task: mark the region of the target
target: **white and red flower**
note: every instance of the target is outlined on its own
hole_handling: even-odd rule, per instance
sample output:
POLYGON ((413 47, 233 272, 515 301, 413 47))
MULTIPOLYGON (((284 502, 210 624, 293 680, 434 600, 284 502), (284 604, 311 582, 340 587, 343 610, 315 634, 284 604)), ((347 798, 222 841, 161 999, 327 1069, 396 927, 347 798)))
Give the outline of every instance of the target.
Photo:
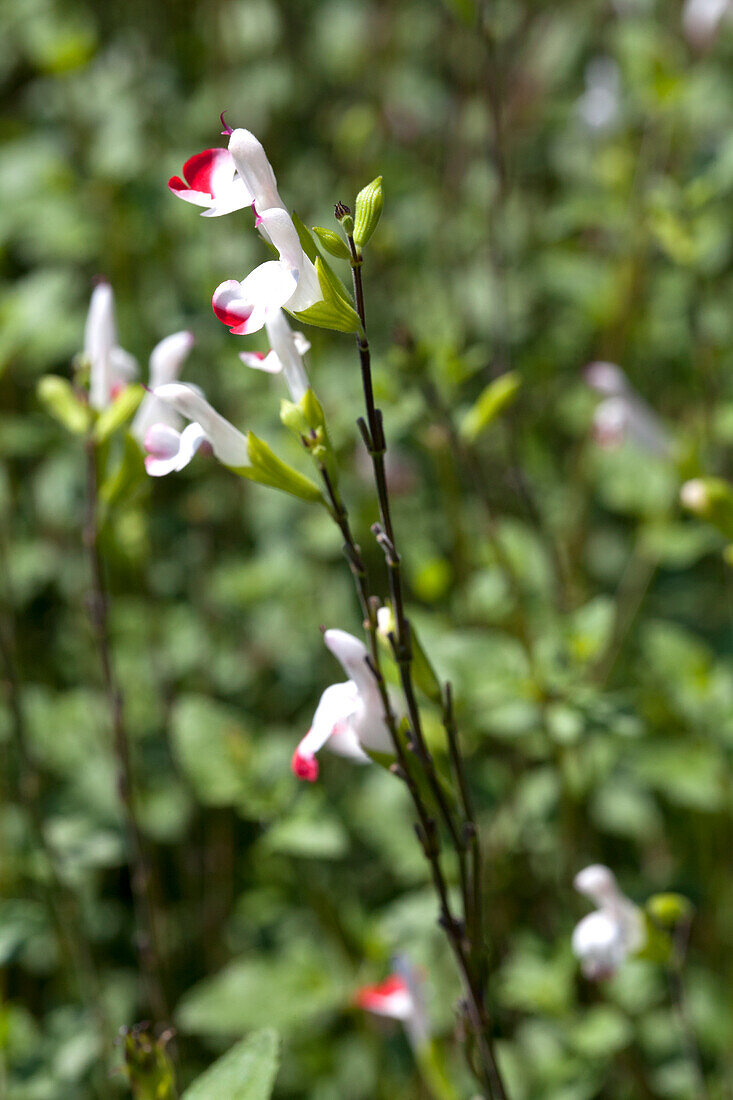
POLYGON ((194 342, 194 335, 188 331, 180 331, 166 337, 157 344, 150 355, 148 389, 133 420, 130 431, 142 444, 149 429, 156 425, 164 425, 178 429, 182 423, 181 416, 152 392, 156 387, 176 381, 194 342))
POLYGON ((607 449, 615 448, 629 441, 639 449, 663 457, 669 457, 672 447, 668 432, 658 416, 630 385, 624 372, 614 363, 598 361, 590 364, 585 371, 585 379, 588 385, 603 397, 596 407, 593 417, 593 436, 598 445, 607 449))
POLYGON ((137 374, 137 361, 119 346, 115 315, 114 296, 111 285, 107 281, 99 280, 92 293, 84 332, 84 355, 88 362, 90 371, 89 402, 92 407, 99 411, 108 407, 117 395, 137 374))
POLYGON ((310 348, 310 343, 303 333, 292 331, 281 309, 266 322, 266 328, 270 343, 271 349, 267 354, 256 352, 240 352, 239 356, 243 363, 249 367, 271 373, 278 373, 282 372, 293 402, 299 402, 309 387, 308 379, 302 357, 310 348))
POLYGON ((628 956, 644 947, 646 933, 641 912, 620 890, 612 871, 603 865, 598 864, 587 867, 575 876, 574 888, 595 902, 598 908, 580 921, 574 929, 572 937, 572 950, 580 962, 584 975, 591 980, 602 980, 613 976, 628 956))
POLYGON ((367 660, 368 656, 366 648, 356 637, 342 630, 332 629, 324 633, 324 642, 340 663, 349 677, 348 681, 332 685, 324 691, 308 732, 298 745, 292 758, 291 767, 297 777, 312 782, 318 778, 319 770, 316 755, 324 746, 359 763, 369 763, 368 752, 393 756, 394 748, 390 732, 384 720, 383 702, 367 660))
POLYGON ((144 443, 147 454, 145 461, 147 472, 152 476, 163 476, 182 469, 189 463, 202 444, 208 443, 219 461, 233 469, 241 469, 250 465, 247 438, 212 407, 197 387, 173 382, 156 387, 152 395, 191 422, 181 433, 166 423, 155 423, 146 432, 144 443))
POLYGON ((424 981, 413 964, 402 954, 393 959, 394 972, 380 983, 363 987, 354 995, 354 1004, 364 1010, 380 1016, 397 1020, 403 1024, 411 1045, 415 1051, 422 1049, 428 1043, 430 1034, 425 1006, 424 981))
POLYGON ((292 313, 307 309, 323 298, 314 265, 304 252, 294 223, 280 197, 273 169, 260 142, 248 130, 236 129, 230 134, 229 151, 238 175, 251 195, 256 216, 256 224, 265 240, 277 250, 280 259, 266 261, 241 281, 227 280, 218 286, 212 298, 213 311, 233 333, 239 335, 257 331, 283 307, 292 313))
POLYGON ((237 173, 233 159, 228 149, 215 148, 205 150, 189 158, 183 166, 183 180, 178 176, 171 177, 168 182, 169 189, 182 200, 206 208, 201 215, 209 217, 220 216, 252 205, 253 199, 243 180, 237 173))

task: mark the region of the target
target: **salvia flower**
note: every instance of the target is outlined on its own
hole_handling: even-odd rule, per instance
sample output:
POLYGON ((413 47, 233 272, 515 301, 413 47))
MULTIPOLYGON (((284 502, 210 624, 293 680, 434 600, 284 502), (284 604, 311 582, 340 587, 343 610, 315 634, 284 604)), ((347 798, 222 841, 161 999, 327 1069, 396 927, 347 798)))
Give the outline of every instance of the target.
POLYGON ((174 428, 181 426, 181 417, 171 406, 165 403, 152 392, 156 387, 176 381, 194 342, 193 334, 188 331, 180 331, 166 337, 155 346, 149 360, 149 389, 142 401, 131 426, 131 433, 142 443, 149 429, 156 424, 162 424, 174 428))
POLYGON ((360 763, 369 763, 368 751, 392 756, 394 750, 391 735, 385 723, 382 699, 367 661, 368 656, 366 648, 360 640, 345 631, 332 629, 324 632, 324 642, 341 664, 349 679, 345 682, 332 685, 324 691, 315 713, 312 725, 295 750, 291 765, 294 774, 299 778, 312 782, 318 778, 319 770, 316 755, 323 747, 360 763))
POLYGON ((572 940, 572 950, 580 962, 584 975, 591 980, 600 980, 613 976, 628 956, 643 948, 646 937, 641 911, 620 891, 611 869, 599 864, 587 866, 575 876, 574 888, 595 902, 599 908, 583 918, 574 929, 572 940))
POLYGON ((191 423, 181 432, 165 423, 157 423, 148 428, 144 442, 147 453, 145 461, 147 472, 152 476, 162 476, 183 469, 190 461, 203 443, 209 444, 215 456, 225 465, 235 469, 240 469, 250 465, 247 440, 243 434, 213 408, 198 388, 178 382, 171 382, 157 387, 153 392, 153 396, 163 402, 191 423))
POLYGON ((137 360, 119 346, 115 315, 114 296, 111 285, 105 281, 99 281, 92 292, 84 332, 84 355, 89 365, 90 374, 89 391, 90 406, 99 411, 108 407, 118 392, 137 375, 137 360))
POLYGON ((429 1041, 429 1029, 424 1001, 423 981, 417 970, 405 956, 397 956, 393 961, 394 972, 379 984, 362 987, 355 995, 354 1002, 358 1007, 377 1015, 397 1020, 403 1024, 413 1050, 421 1050, 429 1041))
POLYGON ((302 356, 310 349, 310 343, 303 333, 291 330, 282 310, 278 310, 265 323, 271 349, 267 354, 256 352, 241 352, 239 357, 246 366, 270 373, 282 372, 292 400, 298 403, 310 387, 302 356))
POLYGON ((585 72, 585 91, 578 101, 578 114, 588 128, 597 132, 606 132, 617 123, 620 111, 620 71, 614 60, 608 57, 599 57, 593 59, 587 66, 585 72))
POLYGON ((212 303, 216 316, 237 335, 258 331, 282 306, 292 313, 308 309, 323 298, 314 265, 304 252, 295 225, 279 194, 273 169, 261 144, 255 136, 245 129, 235 129, 230 135, 229 150, 239 176, 252 196, 257 226, 265 239, 279 253, 279 259, 266 261, 240 282, 233 280, 224 281, 214 292, 212 303))
POLYGON ((632 387, 623 371, 616 364, 599 361, 590 364, 585 371, 585 379, 589 386, 603 397, 595 409, 593 420, 593 435, 600 447, 612 449, 628 441, 641 450, 663 457, 669 457, 671 450, 671 441, 668 433, 660 419, 632 387))
POLYGON ((183 179, 177 176, 171 177, 168 183, 169 189, 184 201, 203 207, 202 216, 212 217, 226 214, 252 205, 253 199, 243 179, 237 173, 233 158, 228 150, 221 148, 206 149, 188 159, 183 166, 183 179))
POLYGON ((685 35, 690 43, 697 48, 704 48, 710 45, 714 39, 724 18, 729 15, 733 6, 730 0, 685 0, 682 12, 682 22, 685 35))

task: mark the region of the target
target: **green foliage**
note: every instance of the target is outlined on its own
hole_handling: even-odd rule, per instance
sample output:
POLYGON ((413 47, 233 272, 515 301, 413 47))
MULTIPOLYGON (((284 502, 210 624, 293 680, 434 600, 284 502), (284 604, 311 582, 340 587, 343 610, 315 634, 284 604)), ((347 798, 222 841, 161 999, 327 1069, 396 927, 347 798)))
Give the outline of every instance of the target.
POLYGON ((252 1034, 235 1045, 188 1088, 184 1094, 183 1100, 269 1100, 272 1093, 278 1062, 278 1034, 269 1028, 252 1034))
POLYGON ((321 753, 318 784, 298 784, 288 765, 324 690, 339 675, 320 641, 319 624, 359 631, 361 617, 335 528, 307 471, 300 437, 313 431, 334 466, 373 588, 387 601, 384 560, 369 531, 378 514, 355 418, 363 412, 354 342, 317 329, 360 331, 350 292, 330 267, 328 243, 294 219, 325 293, 309 317, 311 395, 279 420, 282 379, 242 368, 235 353, 266 341, 231 336, 206 305, 221 279, 246 275, 263 257, 248 211, 209 220, 168 193, 165 183, 198 150, 220 144, 218 113, 258 134, 272 161, 282 196, 315 225, 379 171, 390 184, 389 208, 362 266, 377 404, 385 414, 387 465, 429 746, 445 766, 438 686, 450 680, 472 799, 486 843, 484 925, 493 972, 490 1003, 512 1100, 690 1100, 696 1087, 667 986, 669 951, 690 927, 684 970, 688 1009, 711 1095, 723 1095, 733 1073, 728 852, 733 731, 730 582, 720 551, 730 540, 730 451, 733 440, 733 96, 733 31, 726 20, 703 49, 684 38, 680 4, 445 0, 244 0, 236 4, 93 5, 77 0, 1 0, 4 150, 0 163, 0 687, 0 830, 2 838, 0 1082, 12 1100, 89 1100, 129 1096, 114 1036, 151 1012, 135 949, 137 930, 98 648, 89 620, 84 438, 97 423, 104 572, 109 591, 109 634, 129 731, 139 816, 155 885, 181 1095, 236 1041, 261 1026, 281 1028, 284 1060, 271 1089, 276 1100, 414 1100, 428 1091, 398 1025, 353 1010, 353 990, 386 976, 391 953, 407 950, 424 974, 440 1067, 459 1096, 473 1095, 454 1032, 458 988, 404 790, 387 771, 321 753), (142 363, 165 334, 191 327, 197 342, 183 373, 229 418, 270 441, 253 440, 260 479, 284 492, 249 485, 202 452, 179 476, 148 480, 139 446, 124 430, 136 388, 98 418, 71 384, 92 278, 101 272, 115 286, 119 343, 142 363), (655 927, 649 957, 630 960, 613 980, 589 986, 569 950, 572 928, 591 906, 571 889, 574 873, 602 860, 655 927), (613 359, 669 437, 672 459, 625 442, 600 448, 592 427, 601 397, 583 382, 586 364, 613 359), (711 489, 697 511, 681 491, 690 478, 711 489))

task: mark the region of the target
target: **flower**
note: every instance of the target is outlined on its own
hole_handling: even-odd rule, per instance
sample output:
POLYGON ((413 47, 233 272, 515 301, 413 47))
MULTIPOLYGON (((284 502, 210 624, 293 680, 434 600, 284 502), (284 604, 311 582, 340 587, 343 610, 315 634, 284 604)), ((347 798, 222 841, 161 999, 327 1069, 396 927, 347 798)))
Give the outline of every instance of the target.
POLYGON ((590 364, 585 371, 585 382, 605 398, 596 406, 593 418, 593 435, 599 446, 609 449, 617 447, 628 440, 641 450, 664 457, 669 457, 672 448, 669 434, 659 418, 630 385, 623 371, 613 363, 599 361, 590 364))
POLYGON ((620 110, 620 74, 617 64, 609 57, 596 57, 588 64, 585 71, 585 91, 578 100, 577 108, 581 119, 589 129, 597 131, 608 131, 617 123, 620 110))
POLYGON ((684 33, 690 43, 697 48, 704 48, 710 45, 714 39, 721 23, 731 10, 731 0, 685 0, 682 13, 682 20, 684 33))
POLYGON ((311 727, 296 748, 291 764, 292 771, 298 778, 313 782, 318 778, 319 770, 316 755, 322 747, 360 763, 369 763, 368 751, 392 756, 394 752, 392 738, 384 719, 384 709, 381 696, 372 672, 367 662, 368 654, 365 646, 356 637, 342 630, 332 629, 324 632, 324 643, 336 657, 349 677, 347 681, 331 685, 322 694, 311 727))
POLYGON ((84 354, 89 363, 90 375, 89 402, 94 409, 101 410, 108 407, 116 395, 137 373, 137 364, 135 358, 119 347, 115 317, 114 296, 111 285, 102 279, 97 283, 92 293, 85 326, 84 341, 84 354))
POLYGON ((614 874, 605 865, 595 864, 587 867, 576 875, 574 881, 575 889, 592 899, 599 908, 582 919, 574 929, 572 937, 572 950, 580 962, 584 975, 592 981, 612 977, 628 956, 644 946, 646 935, 640 910, 619 890, 614 874))
POLYGON ((159 386, 176 381, 194 342, 193 334, 188 331, 181 331, 166 337, 157 344, 150 355, 149 364, 149 390, 144 397, 131 426, 131 432, 140 442, 144 441, 147 432, 154 424, 161 424, 177 429, 181 422, 180 415, 150 391, 159 386))
POLYGON ((240 282, 230 279, 219 285, 213 294, 212 303, 215 314, 234 334, 241 335, 257 331, 283 307, 292 312, 303 311, 323 299, 315 267, 303 250, 295 225, 278 192, 275 176, 261 143, 248 130, 236 129, 230 135, 229 150, 239 176, 252 196, 256 216, 256 224, 266 241, 276 249, 280 259, 266 261, 240 282))
POLYGON ((356 1006, 374 1014, 401 1021, 413 1049, 419 1049, 425 1046, 429 1039, 429 1030, 424 1002, 423 981, 417 970, 405 956, 396 956, 393 962, 394 971, 383 981, 375 985, 366 986, 357 991, 354 1000, 356 1006))
POLYGON ((282 310, 278 310, 265 324, 271 347, 270 351, 265 355, 258 352, 240 352, 239 356, 243 363, 252 368, 272 373, 282 372, 292 399, 296 403, 300 401, 309 387, 309 383, 302 357, 310 348, 310 343, 302 333, 292 331, 282 310))
POLYGON ((208 208, 202 211, 202 216, 212 217, 226 214, 252 205, 253 199, 243 180, 237 173, 233 158, 228 150, 221 148, 206 149, 188 159, 183 166, 183 179, 177 176, 171 177, 168 182, 169 189, 184 201, 208 208))
POLYGON ((250 465, 247 438, 212 407, 197 387, 175 382, 157 386, 152 395, 166 404, 191 423, 181 433, 166 423, 157 423, 148 428, 144 441, 147 454, 145 461, 147 472, 152 476, 161 476, 183 469, 191 460, 202 443, 208 443, 219 461, 232 468, 239 469, 250 465))

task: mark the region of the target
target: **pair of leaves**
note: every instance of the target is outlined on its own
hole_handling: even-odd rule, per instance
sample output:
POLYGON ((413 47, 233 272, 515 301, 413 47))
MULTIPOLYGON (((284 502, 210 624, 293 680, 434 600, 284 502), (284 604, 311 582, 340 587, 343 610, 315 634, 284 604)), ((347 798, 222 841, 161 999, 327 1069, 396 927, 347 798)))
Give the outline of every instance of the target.
POLYGON ((144 387, 138 384, 126 386, 112 403, 96 415, 82 396, 67 379, 56 375, 46 375, 38 382, 37 393, 40 402, 49 414, 73 434, 84 435, 91 429, 94 440, 99 444, 104 443, 119 428, 128 421, 137 409, 144 395, 144 387))

